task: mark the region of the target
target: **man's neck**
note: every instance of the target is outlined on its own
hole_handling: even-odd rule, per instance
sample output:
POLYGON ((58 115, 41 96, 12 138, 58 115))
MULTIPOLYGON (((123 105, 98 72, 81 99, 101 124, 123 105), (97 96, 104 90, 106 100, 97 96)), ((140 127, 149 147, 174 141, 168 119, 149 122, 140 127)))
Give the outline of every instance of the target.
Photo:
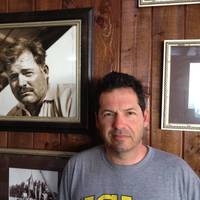
POLYGON ((129 151, 122 152, 118 152, 110 150, 107 147, 106 150, 106 154, 109 160, 111 160, 114 164, 121 165, 133 165, 138 163, 144 159, 148 151, 148 148, 144 145, 142 144, 129 151))
POLYGON ((34 104, 26 105, 25 108, 30 112, 31 116, 38 116, 41 108, 42 103, 36 103, 38 104, 34 104))

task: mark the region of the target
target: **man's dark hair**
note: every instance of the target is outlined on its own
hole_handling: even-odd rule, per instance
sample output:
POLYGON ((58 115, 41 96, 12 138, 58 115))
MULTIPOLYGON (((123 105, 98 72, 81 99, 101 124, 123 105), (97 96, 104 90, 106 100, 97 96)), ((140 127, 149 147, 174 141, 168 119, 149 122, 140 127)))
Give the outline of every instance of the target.
POLYGON ((143 87, 140 81, 133 76, 124 73, 116 72, 113 71, 104 76, 97 84, 96 106, 95 110, 97 114, 98 113, 100 105, 99 104, 100 97, 102 93, 111 91, 115 89, 122 88, 128 88, 126 87, 132 88, 132 89, 136 94, 138 98, 138 103, 143 113, 144 111, 146 106, 145 103, 145 96, 144 92, 143 87))
POLYGON ((10 67, 23 52, 24 50, 28 50, 32 53, 34 58, 36 62, 41 68, 45 67, 45 60, 46 54, 45 49, 43 49, 42 43, 39 41, 33 41, 26 39, 22 39, 23 38, 16 40, 16 41, 5 46, 0 52, 1 54, 0 59, 1 69, 4 68, 4 72, 5 71, 10 68, 10 67))

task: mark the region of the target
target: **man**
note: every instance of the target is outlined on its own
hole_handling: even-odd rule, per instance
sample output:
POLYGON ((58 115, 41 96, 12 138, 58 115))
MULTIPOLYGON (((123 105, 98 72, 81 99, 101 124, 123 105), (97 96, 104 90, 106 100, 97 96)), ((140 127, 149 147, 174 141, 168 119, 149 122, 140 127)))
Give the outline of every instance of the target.
POLYGON ((148 125, 148 113, 145 107, 145 99, 141 83, 133 77, 127 74, 111 72, 102 79, 99 84, 97 99, 96 122, 97 126, 104 141, 104 145, 96 147, 78 154, 71 158, 64 169, 60 187, 59 200, 200 200, 200 180, 188 165, 180 158, 174 155, 146 146, 142 143, 142 139, 144 130, 148 125))
POLYGON ((13 43, 12 43, 2 50, 1 63, 3 63, 5 73, 6 72, 11 89, 14 95, 19 102, 19 104, 17 105, 8 112, 8 116, 30 116, 53 117, 75 117, 76 115, 75 107, 74 90, 64 85, 58 85, 55 87, 50 88, 48 78, 49 80, 48 67, 45 63, 46 52, 39 41, 31 41, 24 39, 20 39, 13 43))

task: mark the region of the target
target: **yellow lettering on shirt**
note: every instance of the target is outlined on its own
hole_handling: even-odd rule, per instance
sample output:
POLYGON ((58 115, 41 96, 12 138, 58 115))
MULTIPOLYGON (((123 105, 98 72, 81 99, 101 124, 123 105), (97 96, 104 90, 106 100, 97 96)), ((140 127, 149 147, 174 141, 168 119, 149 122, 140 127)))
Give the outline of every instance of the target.
POLYGON ((93 196, 88 196, 90 197, 85 197, 84 200, 95 200, 95 197, 93 196))
POLYGON ((97 199, 100 200, 117 200, 117 195, 113 195, 105 194, 103 195, 102 195, 97 199))
POLYGON ((121 198, 121 200, 133 200, 132 197, 128 196, 124 196, 124 194, 121 198))
MULTIPOLYGON (((96 199, 98 200, 118 200, 118 195, 103 194, 102 196, 101 194, 101 196, 96 199)), ((119 200, 132 200, 134 199, 130 196, 122 195, 120 199, 119 197, 119 200)), ((89 197, 85 197, 84 200, 95 200, 95 196, 87 196, 89 197)))

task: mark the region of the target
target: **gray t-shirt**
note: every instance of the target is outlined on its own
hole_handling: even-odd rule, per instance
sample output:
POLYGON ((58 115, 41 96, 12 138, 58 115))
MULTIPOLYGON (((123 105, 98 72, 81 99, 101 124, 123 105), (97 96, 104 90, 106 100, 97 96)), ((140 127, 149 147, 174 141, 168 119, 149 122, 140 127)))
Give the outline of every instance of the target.
POLYGON ((134 165, 116 165, 110 162, 106 157, 103 146, 99 146, 83 152, 70 159, 64 170, 60 186, 59 200, 200 200, 200 179, 192 170, 185 161, 178 157, 169 153, 158 150, 150 147, 147 155, 142 161, 134 165))

